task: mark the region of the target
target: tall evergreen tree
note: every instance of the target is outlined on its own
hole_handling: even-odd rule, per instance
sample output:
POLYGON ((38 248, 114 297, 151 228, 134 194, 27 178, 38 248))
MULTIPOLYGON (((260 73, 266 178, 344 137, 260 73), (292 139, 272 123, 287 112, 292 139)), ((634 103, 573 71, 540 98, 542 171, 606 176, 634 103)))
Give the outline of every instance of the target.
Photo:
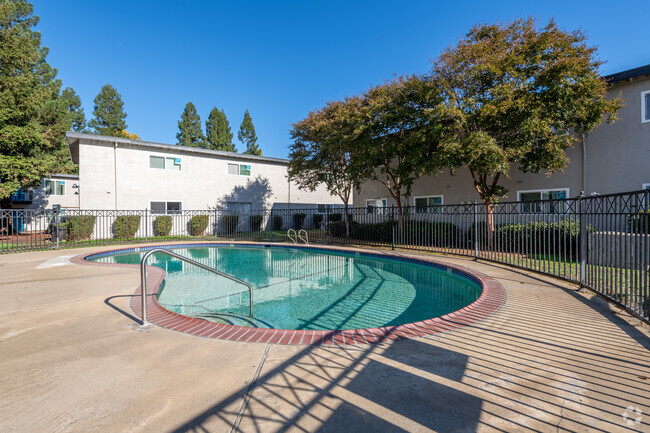
POLYGON ((56 77, 56 70, 45 61, 49 50, 41 45, 41 34, 31 29, 38 23, 39 18, 33 14, 33 6, 24 0, 3 0, 0 4, 0 207, 10 207, 10 197, 13 192, 23 187, 35 187, 46 173, 65 171, 66 165, 71 163, 66 152, 64 135, 69 119, 66 108, 60 97, 61 82, 56 77))
POLYGON ((178 145, 193 147, 205 147, 205 138, 203 134, 200 118, 193 103, 192 102, 188 102, 185 107, 184 111, 181 115, 181 119, 178 123, 179 131, 176 135, 178 141, 178 145))
POLYGON ((248 110, 246 110, 240 129, 238 133, 238 139, 245 145, 246 149, 244 153, 253 155, 257 155, 261 156, 262 152, 260 148, 256 145, 257 138, 252 120, 248 110))
POLYGON ((206 122, 206 130, 207 148, 215 150, 235 152, 237 151, 235 146, 232 141, 233 137, 229 123, 226 117, 225 112, 214 107, 211 111, 206 122))
POLYGON ((83 107, 82 106, 81 100, 72 87, 66 87, 61 94, 61 99, 69 113, 70 125, 69 129, 76 132, 85 132, 87 124, 83 107))
POLYGON ((94 134, 109 136, 120 136, 121 131, 126 129, 127 125, 125 122, 126 114, 123 110, 124 103, 121 98, 121 96, 111 84, 107 84, 102 87, 100 92, 94 100, 95 103, 93 112, 94 118, 89 122, 89 126, 94 129, 94 134))

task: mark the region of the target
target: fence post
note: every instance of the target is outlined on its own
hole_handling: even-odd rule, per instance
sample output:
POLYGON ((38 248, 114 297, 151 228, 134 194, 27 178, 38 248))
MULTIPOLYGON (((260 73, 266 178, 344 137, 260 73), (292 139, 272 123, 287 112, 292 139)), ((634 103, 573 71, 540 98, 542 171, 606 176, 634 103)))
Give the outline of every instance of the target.
POLYGON ((215 205, 214 214, 214 237, 216 241, 218 237, 218 213, 217 208, 215 205))
POLYGON ((56 234, 56 248, 58 251, 59 247, 59 210, 55 208, 54 209, 54 231, 56 234))
POLYGON ((391 249, 394 250, 395 248, 395 234, 396 228, 394 214, 395 205, 391 206, 391 225, 392 229, 391 240, 391 249))
POLYGON ((144 221, 143 228, 144 226, 145 243, 148 243, 148 212, 147 208, 145 208, 144 213, 144 221))
POLYGON ((585 226, 584 209, 583 210, 585 196, 584 191, 581 191, 578 201, 579 221, 579 225, 580 257, 580 268, 579 287, 578 291, 582 291, 586 284, 586 267, 587 235, 587 231, 585 226))
POLYGON ((326 244, 329 245, 330 243, 330 210, 329 205, 326 204, 326 244))
POLYGON ((474 248, 474 260, 478 259, 479 240, 478 225, 478 217, 477 204, 476 200, 474 200, 473 209, 473 226, 474 248))

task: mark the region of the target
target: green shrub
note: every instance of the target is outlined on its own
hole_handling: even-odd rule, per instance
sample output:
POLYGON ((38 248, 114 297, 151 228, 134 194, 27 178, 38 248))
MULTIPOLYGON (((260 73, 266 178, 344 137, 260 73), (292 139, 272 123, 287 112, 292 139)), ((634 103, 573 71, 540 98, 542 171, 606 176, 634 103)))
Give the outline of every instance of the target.
POLYGON ((338 213, 333 213, 329 215, 329 222, 335 222, 342 221, 343 217, 343 215, 344 214, 336 212, 338 213))
MULTIPOLYGON (((346 235, 345 221, 334 221, 329 223, 328 228, 329 226, 330 235, 336 237, 345 237, 346 235)), ((351 222, 350 225, 357 224, 352 222, 351 222)), ((351 226, 351 230, 352 232, 352 228, 351 226)))
POLYGON ((295 230, 299 230, 302 229, 303 224, 306 217, 306 213, 294 213, 293 216, 294 226, 295 230))
POLYGON ((323 214, 314 214, 312 218, 313 218, 313 222, 315 227, 319 228, 324 218, 323 214))
POLYGON ((283 222, 283 217, 280 215, 274 215, 273 218, 273 230, 280 231, 278 230, 282 230, 283 222))
POLYGON ((631 233, 643 233, 650 234, 650 210, 643 211, 643 210, 635 214, 628 215, 628 228, 631 233))
POLYGON ((249 218, 249 223, 251 231, 257 232, 261 231, 262 227, 263 217, 262 215, 250 215, 249 218))
POLYGON ((209 223, 209 219, 208 215, 195 215, 190 218, 189 224, 190 234, 193 236, 198 236, 203 235, 209 223))
MULTIPOLYGON (((404 227, 401 238, 403 242, 413 245, 431 246, 440 247, 455 247, 464 242, 461 231, 457 225, 449 222, 426 221, 411 219, 405 219, 404 227)), ((399 239, 400 232, 396 229, 396 235, 399 239)))
POLYGON ((115 238, 120 239, 129 239, 134 237, 140 225, 141 215, 120 215, 115 218, 114 227, 114 234, 115 238))
POLYGON ((168 215, 163 215, 155 218, 153 224, 154 236, 169 236, 172 228, 173 221, 172 216, 168 215))
POLYGON ((67 229, 67 241, 73 241, 86 240, 91 238, 96 220, 96 217, 91 215, 79 215, 77 216, 68 216, 65 224, 67 229))
POLYGON ((223 222, 224 228, 227 234, 233 234, 236 232, 239 221, 239 215, 224 215, 223 218, 223 222))

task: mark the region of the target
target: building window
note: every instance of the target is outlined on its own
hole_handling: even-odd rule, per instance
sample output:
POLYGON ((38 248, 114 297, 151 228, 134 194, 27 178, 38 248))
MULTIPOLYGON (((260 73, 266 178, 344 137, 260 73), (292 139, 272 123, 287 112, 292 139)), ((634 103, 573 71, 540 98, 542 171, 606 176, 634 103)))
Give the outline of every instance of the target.
POLYGON ((177 201, 171 201, 167 202, 163 201, 153 201, 150 203, 151 207, 151 214, 180 214, 182 211, 182 203, 177 201))
POLYGON ((366 206, 368 214, 380 214, 384 213, 387 206, 387 198, 382 198, 380 199, 370 199, 366 200, 366 206))
POLYGON ((238 164, 228 163, 227 166, 227 172, 229 175, 233 175, 250 176, 251 174, 251 165, 238 164))
POLYGON ((563 200, 569 197, 569 188, 562 188, 560 189, 518 191, 518 201, 522 202, 521 207, 521 213, 565 213, 565 204, 563 200))
POLYGON ((642 116, 642 123, 649 122, 650 122, 650 90, 641 93, 641 100, 642 108, 641 106, 642 116))
POLYGON ((164 169, 176 171, 181 171, 181 158, 173 157, 163 157, 150 155, 150 168, 160 169, 164 169))
POLYGON ((415 209, 416 213, 442 213, 443 196, 427 196, 423 197, 414 197, 415 209))
POLYGON ((244 215, 252 213, 252 204, 249 202, 226 202, 226 208, 227 212, 231 214, 235 214, 244 215))
POLYGON ((45 194, 49 196, 50 195, 58 195, 62 196, 65 195, 65 181, 61 181, 46 179, 44 182, 45 194))

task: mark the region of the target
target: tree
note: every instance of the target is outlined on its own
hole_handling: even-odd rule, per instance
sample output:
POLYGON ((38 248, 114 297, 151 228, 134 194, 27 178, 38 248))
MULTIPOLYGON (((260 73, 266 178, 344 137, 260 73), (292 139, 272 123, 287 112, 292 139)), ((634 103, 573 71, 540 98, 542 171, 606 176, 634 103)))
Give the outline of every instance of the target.
POLYGON ((348 207, 353 188, 359 188, 362 180, 368 177, 359 171, 355 162, 360 149, 361 140, 360 127, 363 120, 362 101, 361 97, 351 97, 342 101, 330 102, 322 109, 309 113, 306 118, 292 125, 291 136, 293 142, 290 147, 290 161, 288 169, 289 179, 295 181, 299 188, 313 192, 320 184, 324 184, 328 191, 341 199, 344 205, 346 232, 349 236, 349 220, 348 207))
POLYGON ((206 122, 206 130, 207 148, 215 150, 234 152, 238 151, 232 141, 233 137, 229 123, 226 117, 225 112, 214 107, 211 111, 206 122))
POLYGON ((114 136, 135 140, 141 140, 141 137, 139 136, 135 133, 129 133, 128 131, 124 130, 123 130, 119 132, 114 136))
POLYGON ((359 171, 369 173, 369 178, 383 184, 397 205, 399 228, 403 228, 403 206, 408 204, 403 198, 410 196, 412 185, 417 178, 438 168, 443 162, 433 158, 433 152, 438 141, 441 128, 434 109, 439 102, 439 92, 432 81, 425 80, 417 76, 404 76, 379 86, 369 89, 364 95, 363 108, 366 114, 363 127, 366 144, 361 146, 359 161, 365 168, 359 171))
POLYGON ((67 109, 70 115, 70 127, 67 129, 77 132, 86 132, 86 128, 87 124, 84 111, 82 107, 81 100, 72 87, 66 87, 61 94, 61 98, 67 109))
POLYGON ((569 33, 558 28, 553 20, 539 30, 531 17, 506 24, 476 25, 456 46, 446 49, 433 66, 431 77, 440 86, 443 102, 438 107, 444 129, 443 138, 437 149, 438 158, 443 159, 449 168, 468 167, 476 190, 485 205, 488 234, 493 232, 492 204, 508 192, 499 182, 508 175, 513 164, 525 172, 539 172, 543 170, 549 174, 564 168, 568 160, 565 151, 577 141, 577 134, 586 134, 597 126, 605 116, 608 122, 615 120, 615 113, 621 105, 620 98, 606 99, 606 81, 599 76, 598 69, 602 62, 596 59, 596 48, 588 46, 586 36, 579 31, 569 33))
POLYGON ((33 6, 24 0, 5 0, 0 5, 0 208, 11 207, 10 195, 20 188, 36 187, 46 173, 66 171, 71 166, 65 143, 64 133, 68 126, 69 115, 60 97, 61 82, 56 77, 56 70, 45 61, 49 50, 41 45, 40 33, 32 30, 39 20, 33 13, 33 6))
POLYGON ((101 89, 99 93, 94 100, 93 119, 89 122, 89 126, 93 129, 95 134, 107 136, 118 136, 119 133, 128 127, 124 120, 127 116, 123 109, 124 103, 121 98, 121 96, 111 84, 106 84, 101 89))
POLYGON ((205 138, 203 134, 200 118, 193 103, 188 101, 181 116, 181 119, 178 123, 179 131, 176 135, 178 141, 178 145, 193 147, 205 147, 205 138))
POLYGON ((240 129, 238 133, 238 139, 245 145, 246 149, 243 153, 262 156, 262 151, 257 145, 257 138, 252 120, 248 110, 246 110, 240 129))

